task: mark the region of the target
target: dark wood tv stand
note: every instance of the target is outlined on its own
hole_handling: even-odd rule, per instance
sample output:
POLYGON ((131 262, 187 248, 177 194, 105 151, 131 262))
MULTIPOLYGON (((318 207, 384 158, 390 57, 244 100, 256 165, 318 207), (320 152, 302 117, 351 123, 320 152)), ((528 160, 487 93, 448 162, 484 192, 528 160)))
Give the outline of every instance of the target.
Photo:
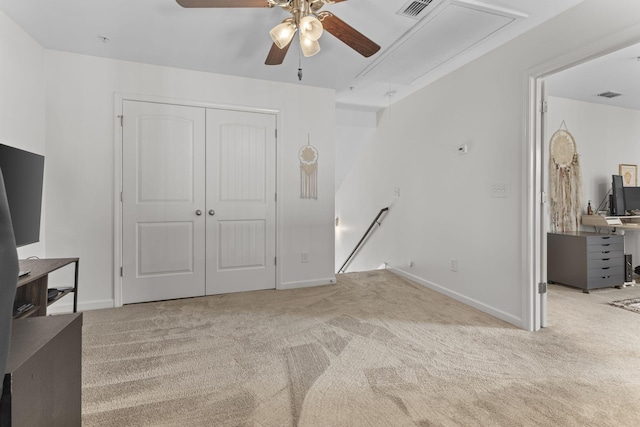
POLYGON ((18 313, 14 313, 14 319, 18 319, 35 316, 47 316, 47 306, 55 302, 72 291, 74 295, 73 312, 77 312, 77 297, 79 262, 79 258, 58 258, 56 259, 28 259, 19 261, 19 267, 21 271, 31 271, 27 275, 20 277, 18 282, 15 300, 17 305, 30 302, 33 306, 18 313), (66 288, 51 300, 48 300, 48 274, 70 264, 75 262, 75 278, 73 287, 66 288))
POLYGON ((22 426, 73 427, 81 425, 82 317, 82 313, 73 313, 50 316, 37 316, 13 321, 10 351, 3 380, 3 388, 0 400, 0 426, 22 426))

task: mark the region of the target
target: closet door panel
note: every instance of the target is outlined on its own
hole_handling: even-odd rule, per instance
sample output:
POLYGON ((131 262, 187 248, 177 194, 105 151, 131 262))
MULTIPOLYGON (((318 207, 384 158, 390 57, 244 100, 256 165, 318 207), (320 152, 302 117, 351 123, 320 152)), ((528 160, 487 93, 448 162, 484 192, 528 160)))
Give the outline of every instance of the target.
POLYGON ((122 214, 123 234, 122 238, 123 274, 122 285, 123 303, 133 303, 204 295, 205 283, 205 160, 205 110, 201 108, 133 101, 123 101, 123 198, 122 214))
POLYGON ((275 223, 276 217, 275 184, 276 147, 275 132, 275 116, 269 114, 207 109, 207 268, 206 293, 213 294, 275 288, 275 223))

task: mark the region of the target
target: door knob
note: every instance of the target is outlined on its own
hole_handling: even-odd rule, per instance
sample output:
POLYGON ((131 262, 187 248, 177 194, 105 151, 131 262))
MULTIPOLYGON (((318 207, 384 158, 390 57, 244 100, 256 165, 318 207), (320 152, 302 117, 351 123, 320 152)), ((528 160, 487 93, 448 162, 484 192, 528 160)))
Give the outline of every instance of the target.
POLYGON ((215 211, 212 209, 211 210, 210 209, 208 213, 210 213, 208 214, 212 216, 215 215, 215 211))
POLYGON ((195 212, 197 216, 198 216, 202 215, 202 211, 200 210, 196 210, 196 212, 195 212))

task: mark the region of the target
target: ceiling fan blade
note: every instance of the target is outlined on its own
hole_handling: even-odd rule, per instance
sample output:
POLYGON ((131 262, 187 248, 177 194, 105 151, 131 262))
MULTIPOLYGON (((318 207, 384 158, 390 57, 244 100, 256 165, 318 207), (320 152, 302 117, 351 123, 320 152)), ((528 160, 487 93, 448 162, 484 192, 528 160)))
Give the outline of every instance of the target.
POLYGON ((365 57, 369 57, 379 51, 380 46, 359 32, 342 20, 331 13, 326 11, 318 14, 318 18, 321 22, 324 29, 334 36, 365 57))
POLYGON ((185 8, 224 8, 245 7, 250 8, 255 7, 257 8, 262 7, 269 8, 275 6, 267 0, 176 0, 179 5, 185 8))
POLYGON ((274 42, 271 48, 265 61, 265 65, 278 65, 282 64, 288 51, 290 46, 291 46, 291 42, 285 46, 281 50, 274 42))

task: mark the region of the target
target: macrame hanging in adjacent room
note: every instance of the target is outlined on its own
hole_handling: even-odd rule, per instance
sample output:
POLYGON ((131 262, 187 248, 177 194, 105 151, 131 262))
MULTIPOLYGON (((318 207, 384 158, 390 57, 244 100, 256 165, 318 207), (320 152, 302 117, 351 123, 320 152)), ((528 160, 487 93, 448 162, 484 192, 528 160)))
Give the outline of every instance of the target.
POLYGON ((309 137, 308 139, 308 143, 300 148, 299 152, 300 168, 300 199, 313 199, 317 200, 318 196, 318 159, 319 155, 317 149, 309 143, 309 137))
POLYGON ((582 179, 577 146, 573 137, 568 131, 563 120, 561 127, 551 137, 549 149, 549 190, 551 225, 552 231, 556 232, 577 231, 582 211, 582 179))

